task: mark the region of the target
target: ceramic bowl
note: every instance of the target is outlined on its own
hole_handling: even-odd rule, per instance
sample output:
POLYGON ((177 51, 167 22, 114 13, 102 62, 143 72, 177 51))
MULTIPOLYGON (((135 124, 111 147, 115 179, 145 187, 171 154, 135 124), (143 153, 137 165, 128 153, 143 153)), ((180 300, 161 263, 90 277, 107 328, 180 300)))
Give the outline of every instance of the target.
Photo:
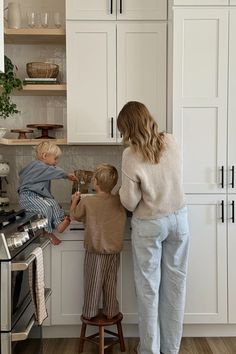
POLYGON ((0 139, 3 138, 3 137, 6 133, 7 132, 7 128, 0 127, 0 139))

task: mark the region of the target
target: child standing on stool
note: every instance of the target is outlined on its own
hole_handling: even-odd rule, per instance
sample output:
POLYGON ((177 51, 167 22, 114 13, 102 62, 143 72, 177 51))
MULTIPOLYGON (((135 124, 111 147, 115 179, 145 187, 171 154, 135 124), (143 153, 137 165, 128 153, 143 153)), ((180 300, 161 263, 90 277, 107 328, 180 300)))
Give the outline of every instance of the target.
POLYGON ((65 212, 59 205, 52 195, 50 190, 51 184, 51 180, 56 179, 68 179, 72 181, 78 180, 74 174, 68 174, 62 169, 56 165, 61 154, 61 151, 59 147, 50 141, 44 141, 35 147, 36 155, 36 160, 31 162, 22 169, 19 173, 19 186, 18 190, 19 196, 19 202, 20 206, 30 212, 36 212, 48 219, 48 224, 45 229, 50 240, 55 246, 61 242, 52 232, 55 228, 60 234, 67 228, 70 223, 70 219, 69 216, 65 216, 65 212))
POLYGON ((110 319, 119 314, 119 304, 116 297, 117 274, 120 261, 120 254, 123 244, 123 236, 126 219, 126 212, 120 201, 118 194, 114 195, 111 192, 118 180, 118 173, 114 166, 107 164, 101 164, 95 169, 93 184, 96 194, 92 196, 86 196, 81 201, 79 191, 72 196, 71 211, 70 215, 73 219, 84 222, 85 226, 85 236, 84 245, 86 250, 84 264, 84 296, 83 317, 89 319, 98 315, 101 296, 103 294, 103 313, 110 319))

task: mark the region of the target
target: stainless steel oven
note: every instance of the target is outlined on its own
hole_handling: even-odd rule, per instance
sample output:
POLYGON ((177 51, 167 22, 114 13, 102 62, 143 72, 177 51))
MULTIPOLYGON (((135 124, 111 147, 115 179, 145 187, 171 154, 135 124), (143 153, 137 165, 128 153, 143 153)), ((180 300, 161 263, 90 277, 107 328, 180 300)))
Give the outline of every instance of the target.
MULTIPOLYGON (((37 325, 35 317, 35 311, 32 300, 29 282, 29 267, 35 260, 35 256, 31 253, 35 248, 39 247, 43 249, 49 245, 50 241, 43 236, 42 228, 46 225, 47 220, 41 218, 37 215, 28 214, 24 211, 14 212, 14 216, 8 217, 1 221, 1 213, 0 216, 0 304, 0 354, 17 354, 32 353, 37 354, 41 352, 41 335, 42 331, 41 326, 37 325)), ((50 296, 51 290, 45 288, 45 300, 50 296)))

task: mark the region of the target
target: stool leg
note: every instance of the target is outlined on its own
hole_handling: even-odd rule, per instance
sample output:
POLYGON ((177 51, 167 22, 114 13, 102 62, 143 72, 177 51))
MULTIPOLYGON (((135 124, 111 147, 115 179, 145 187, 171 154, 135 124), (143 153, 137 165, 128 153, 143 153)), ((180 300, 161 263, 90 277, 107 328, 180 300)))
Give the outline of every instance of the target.
POLYGON ((83 351, 84 344, 86 331, 86 327, 87 325, 83 323, 82 324, 80 336, 79 345, 79 353, 82 353, 83 351))
POLYGON ((99 354, 104 354, 104 328, 103 326, 99 326, 99 354))
POLYGON ((125 345, 124 341, 122 328, 120 320, 117 324, 117 328, 119 339, 121 352, 125 352, 125 345))

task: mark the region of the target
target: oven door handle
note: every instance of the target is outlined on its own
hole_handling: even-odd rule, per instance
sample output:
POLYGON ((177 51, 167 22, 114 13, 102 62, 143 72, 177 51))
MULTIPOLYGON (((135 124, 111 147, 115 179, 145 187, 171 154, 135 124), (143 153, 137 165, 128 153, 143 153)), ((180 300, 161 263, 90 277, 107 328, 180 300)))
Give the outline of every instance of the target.
POLYGON ((27 339, 32 328, 36 321, 35 318, 35 316, 33 315, 30 320, 27 326, 24 330, 20 332, 16 332, 11 334, 11 341, 14 342, 19 341, 23 341, 27 339))
MULTIPOLYGON (((35 260, 35 256, 36 255, 32 254, 24 261, 20 262, 12 262, 11 267, 11 271, 23 271, 27 269, 28 269, 29 265, 35 260)), ((39 247, 43 249, 45 248, 50 244, 50 240, 48 239, 39 247)))

